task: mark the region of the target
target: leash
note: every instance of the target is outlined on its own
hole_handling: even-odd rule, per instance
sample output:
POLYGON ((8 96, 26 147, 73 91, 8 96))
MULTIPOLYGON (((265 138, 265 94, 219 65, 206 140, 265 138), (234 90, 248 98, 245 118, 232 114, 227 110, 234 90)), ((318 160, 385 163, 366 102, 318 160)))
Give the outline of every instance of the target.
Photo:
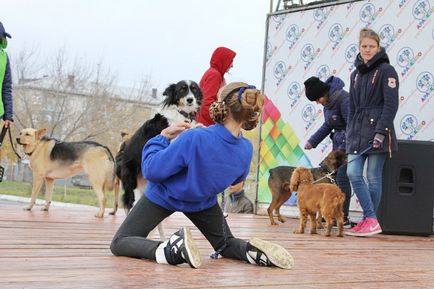
POLYGON ((222 194, 222 198, 221 207, 223 219, 222 221, 222 225, 224 240, 224 244, 218 249, 209 257, 212 259, 218 259, 218 257, 227 246, 227 241, 228 237, 227 236, 225 220, 227 216, 228 215, 224 216, 225 197, 225 195, 224 191, 220 194, 222 194))
POLYGON ((335 184, 336 182, 334 178, 333 179, 333 174, 335 173, 337 169, 336 170, 332 170, 334 171, 328 173, 324 176, 318 179, 311 183, 313 184, 318 182, 326 178, 328 178, 332 184, 335 184))
POLYGON ((313 184, 318 182, 326 178, 328 178, 332 184, 335 184, 336 182, 334 178, 333 179, 333 174, 342 166, 347 165, 351 162, 355 160, 363 155, 367 152, 373 148, 372 143, 370 143, 368 147, 365 149, 358 155, 353 159, 350 161, 346 163, 341 165, 331 172, 327 173, 326 175, 314 181, 313 184))
POLYGON ((10 143, 13 151, 19 160, 23 159, 22 158, 17 152, 15 148, 12 139, 10 126, 9 128, 6 128, 4 125, 0 134, 0 148, 2 144, 6 134, 8 132, 10 143))
MULTIPOLYGON (((21 158, 18 153, 17 153, 13 144, 11 133, 11 130, 5 126, 3 126, 2 130, 0 133, 0 150, 7 132, 9 132, 9 137, 11 146, 15 154, 18 158, 20 161, 21 159, 21 158)), ((2 182, 4 174, 5 168, 0 165, 0 182, 2 182)))

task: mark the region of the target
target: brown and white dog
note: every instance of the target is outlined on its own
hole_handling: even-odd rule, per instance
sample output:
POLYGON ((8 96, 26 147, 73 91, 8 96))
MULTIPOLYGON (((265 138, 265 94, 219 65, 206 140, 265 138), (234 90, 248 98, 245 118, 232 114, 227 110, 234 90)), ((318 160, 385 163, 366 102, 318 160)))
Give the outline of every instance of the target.
MULTIPOLYGON (((296 167, 286 166, 278 166, 278 167, 270 169, 270 175, 268 181, 268 185, 272 195, 272 200, 267 210, 270 219, 271 225, 277 225, 272 214, 275 213, 279 221, 283 223, 285 221, 284 217, 280 214, 280 208, 290 197, 292 193, 290 189, 290 182, 291 176, 296 167)), ((332 179, 330 173, 336 170, 340 166, 346 163, 346 155, 344 151, 340 150, 336 150, 329 153, 324 160, 320 163, 320 167, 310 169, 313 175, 314 180, 323 183, 331 183, 332 179)))
MULTIPOLYGON (((30 203, 24 210, 31 210, 35 203, 38 194, 44 182, 46 189, 45 204, 42 210, 48 211, 51 201, 55 179, 63 179, 77 174, 82 172, 86 173, 93 188, 97 195, 99 203, 99 211, 95 216, 101 218, 104 216, 106 201, 105 192, 113 189, 114 175, 115 177, 113 156, 108 148, 98 143, 89 141, 71 142, 63 142, 50 138, 44 137, 47 129, 43 128, 38 130, 31 128, 26 128, 20 131, 17 141, 23 148, 25 153, 29 156, 30 162, 30 167, 33 177, 33 183, 30 203)), ((114 209, 110 214, 114 215, 118 207, 119 190, 115 190, 115 204, 114 209)))
POLYGON ((292 174, 290 182, 290 190, 298 192, 297 199, 297 203, 300 213, 300 225, 298 229, 294 230, 294 233, 299 234, 303 234, 305 229, 308 215, 310 216, 311 222, 311 234, 317 234, 317 228, 321 223, 321 216, 326 220, 326 231, 325 236, 330 236, 333 224, 333 220, 336 219, 338 226, 338 237, 343 237, 343 204, 345 199, 345 195, 336 184, 322 183, 313 184, 313 175, 309 169, 302 167, 297 167, 292 174))

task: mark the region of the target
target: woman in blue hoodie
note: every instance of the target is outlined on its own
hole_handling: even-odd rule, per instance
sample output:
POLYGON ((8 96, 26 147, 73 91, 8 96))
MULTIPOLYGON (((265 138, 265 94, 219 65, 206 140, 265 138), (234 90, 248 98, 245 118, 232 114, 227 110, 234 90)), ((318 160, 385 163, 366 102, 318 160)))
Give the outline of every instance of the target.
POLYGON ((157 136, 147 142, 142 151, 142 172, 148 181, 144 195, 132 209, 114 237, 110 248, 114 255, 148 259, 161 263, 175 265, 187 262, 192 268, 198 268, 201 264, 201 257, 188 228, 183 228, 172 235, 168 240, 163 242, 147 239, 148 233, 167 217, 177 211, 184 213, 208 240, 216 251, 215 258, 220 254, 226 258, 236 259, 263 266, 275 266, 289 270, 293 263, 291 256, 282 246, 256 238, 246 241, 233 237, 217 201, 217 195, 229 186, 244 181, 248 174, 254 146, 241 133, 241 129, 251 130, 257 125, 263 106, 264 98, 260 91, 244 83, 230 83, 219 92, 219 100, 210 106, 210 115, 217 124, 204 128, 189 128, 188 123, 168 127, 157 136))
MULTIPOLYGON (((316 147, 320 143, 329 135, 332 140, 332 150, 345 150, 345 144, 346 136, 345 132, 348 118, 348 93, 342 88, 346 85, 340 78, 332 76, 327 79, 325 83, 318 78, 313 76, 308 79, 304 82, 306 96, 310 101, 314 101, 324 106, 324 122, 320 128, 313 134, 305 144, 304 149, 309 150, 316 147)), ((347 165, 342 165, 337 169, 336 176, 336 183, 345 194, 346 196, 343 208, 344 212, 344 228, 351 228, 351 223, 348 217, 351 197, 351 187, 346 173, 347 165)))
POLYGON ((353 189, 363 210, 363 221, 346 233, 355 236, 369 236, 383 232, 377 220, 376 211, 380 202, 382 190, 382 172, 387 153, 397 150, 397 141, 393 122, 398 109, 399 99, 399 83, 398 76, 393 66, 389 64, 389 59, 384 48, 380 47, 380 39, 377 33, 370 29, 361 29, 359 39, 359 53, 355 61, 356 70, 351 75, 350 98, 347 132, 346 150, 348 154, 348 167, 347 172, 353 189), (366 164, 366 182, 363 174, 366 164))

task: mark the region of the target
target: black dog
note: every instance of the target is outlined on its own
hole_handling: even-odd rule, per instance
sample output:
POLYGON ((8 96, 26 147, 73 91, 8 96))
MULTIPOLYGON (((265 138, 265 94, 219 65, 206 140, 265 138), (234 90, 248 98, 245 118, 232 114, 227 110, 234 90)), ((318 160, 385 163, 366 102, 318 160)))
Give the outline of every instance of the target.
POLYGON ((202 99, 202 93, 197 83, 193 81, 183 80, 176 84, 172 84, 164 91, 163 95, 166 96, 162 104, 162 108, 160 112, 154 115, 154 117, 143 124, 125 144, 120 150, 116 157, 116 161, 117 165, 116 172, 121 181, 124 191, 123 199, 124 208, 128 211, 131 209, 135 201, 134 190, 138 188, 142 194, 146 183, 141 172, 141 166, 142 150, 147 141, 158 134, 170 125, 183 122, 190 123, 195 123, 195 116, 200 106, 202 99))

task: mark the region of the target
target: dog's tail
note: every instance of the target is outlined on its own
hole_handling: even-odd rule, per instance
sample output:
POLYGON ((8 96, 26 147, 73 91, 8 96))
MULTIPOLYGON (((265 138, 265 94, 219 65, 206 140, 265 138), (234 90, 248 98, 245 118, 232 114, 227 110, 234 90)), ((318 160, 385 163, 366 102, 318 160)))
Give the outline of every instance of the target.
POLYGON ((124 190, 124 193, 122 197, 123 204, 125 209, 128 211, 131 209, 135 201, 134 190, 137 186, 137 176, 139 172, 137 170, 135 165, 134 164, 130 164, 130 165, 124 160, 122 164, 121 177, 122 186, 124 190))

